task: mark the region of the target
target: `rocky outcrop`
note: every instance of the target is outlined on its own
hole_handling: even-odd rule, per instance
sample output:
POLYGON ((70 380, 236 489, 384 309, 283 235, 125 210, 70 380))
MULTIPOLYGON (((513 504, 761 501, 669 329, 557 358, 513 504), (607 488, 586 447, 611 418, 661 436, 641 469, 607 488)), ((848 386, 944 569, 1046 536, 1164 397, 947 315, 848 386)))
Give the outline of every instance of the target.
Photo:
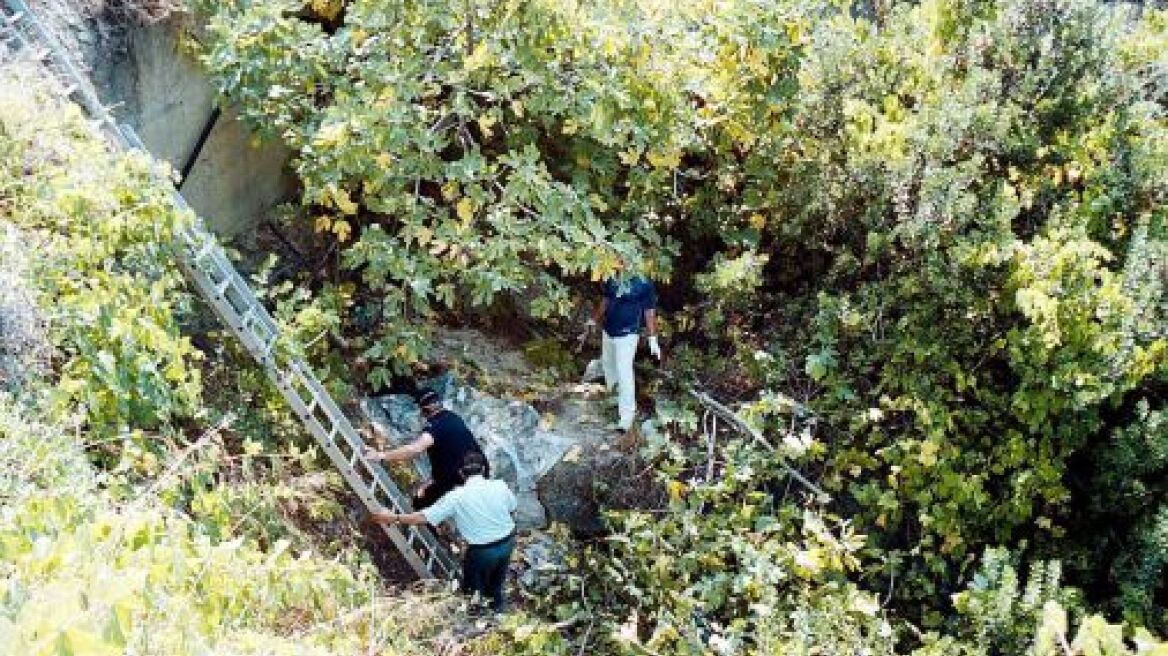
MULTIPOLYGON (((446 407, 462 416, 487 455, 494 476, 508 481, 520 501, 516 519, 522 528, 540 527, 546 525, 548 518, 538 496, 537 483, 561 458, 573 444, 573 438, 541 429, 539 413, 529 404, 486 395, 468 386, 457 384, 450 375, 428 384, 442 393, 446 407)), ((385 433, 394 445, 411 441, 420 431, 422 425, 419 409, 412 397, 405 395, 390 395, 363 400, 362 406, 367 417, 385 433)))
MULTIPOLYGON (((614 446, 620 435, 603 427, 612 414, 602 400, 603 388, 597 385, 544 385, 524 366, 522 355, 474 331, 440 331, 434 340, 437 356, 452 370, 489 373, 494 395, 460 381, 449 373, 422 384, 441 393, 447 408, 461 414, 484 448, 495 475, 507 481, 519 498, 518 522, 522 528, 539 528, 554 522, 563 523, 576 534, 593 534, 601 529, 596 493, 597 483, 613 483, 602 480, 624 456, 614 446), (520 398, 535 396, 537 406, 520 398)), ((360 405, 367 419, 378 426, 394 444, 406 443, 419 433, 421 425, 420 411, 410 394, 393 394, 363 399, 360 405)))
POLYGON ((568 525, 576 535, 593 535, 601 531, 600 509, 596 496, 598 483, 605 486, 614 482, 607 478, 622 457, 621 452, 612 447, 617 434, 602 428, 605 417, 597 412, 602 404, 596 402, 591 390, 585 391, 574 387, 575 394, 562 401, 562 425, 571 427, 575 437, 573 445, 565 454, 538 482, 538 491, 549 516, 568 525))

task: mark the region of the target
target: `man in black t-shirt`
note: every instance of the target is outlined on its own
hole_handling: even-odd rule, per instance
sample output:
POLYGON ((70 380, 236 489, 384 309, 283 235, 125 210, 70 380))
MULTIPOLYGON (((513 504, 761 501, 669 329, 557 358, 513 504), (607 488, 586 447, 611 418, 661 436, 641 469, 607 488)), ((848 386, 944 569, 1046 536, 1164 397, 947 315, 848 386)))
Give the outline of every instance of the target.
POLYGON ((395 462, 411 460, 418 457, 424 452, 430 460, 432 480, 422 486, 414 495, 413 505, 415 510, 420 510, 431 505, 461 482, 459 469, 467 453, 476 452, 482 454, 482 450, 469 429, 459 415, 442 407, 440 396, 432 391, 425 391, 419 399, 424 422, 420 436, 411 443, 388 451, 366 450, 365 454, 368 459, 395 462))

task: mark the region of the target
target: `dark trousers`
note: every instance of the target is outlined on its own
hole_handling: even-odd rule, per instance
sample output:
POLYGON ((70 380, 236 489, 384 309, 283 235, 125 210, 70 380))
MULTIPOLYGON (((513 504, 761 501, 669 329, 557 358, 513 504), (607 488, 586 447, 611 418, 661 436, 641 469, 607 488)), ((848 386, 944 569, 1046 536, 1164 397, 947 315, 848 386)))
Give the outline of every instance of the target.
POLYGON ((449 491, 453 490, 456 485, 454 482, 446 481, 431 481, 415 492, 413 499, 413 510, 418 511, 422 510, 431 506, 449 491))
POLYGON ((478 593, 485 599, 490 599, 492 610, 503 611, 505 604, 505 594, 504 589, 510 560, 515 544, 514 535, 490 545, 469 545, 463 560, 463 576, 462 587, 464 592, 468 594, 478 593))

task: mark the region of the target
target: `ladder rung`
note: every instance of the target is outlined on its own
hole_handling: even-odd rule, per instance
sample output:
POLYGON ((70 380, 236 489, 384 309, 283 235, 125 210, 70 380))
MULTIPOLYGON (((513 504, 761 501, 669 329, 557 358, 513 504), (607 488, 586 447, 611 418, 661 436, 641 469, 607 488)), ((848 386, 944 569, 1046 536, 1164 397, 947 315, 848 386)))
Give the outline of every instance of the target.
POLYGON ((279 329, 271 315, 265 310, 260 313, 261 323, 264 333, 265 338, 274 341, 278 335, 279 329))
POLYGON ((192 260, 195 265, 199 265, 204 258, 215 250, 216 243, 213 240, 205 238, 201 248, 196 252, 192 259, 192 260))
POLYGON ((233 273, 235 270, 234 266, 224 250, 220 248, 214 248, 210 255, 211 261, 216 268, 226 273, 233 273))
POLYGON ((221 283, 216 284, 215 288, 215 292, 218 297, 225 297, 227 291, 233 281, 231 274, 224 277, 221 283))
POLYGON ((257 315, 255 306, 251 306, 243 313, 241 320, 241 326, 245 328, 249 328, 251 323, 257 319, 257 315))
POLYGON ((264 345, 261 355, 262 358, 266 359, 270 357, 274 349, 275 345, 277 341, 277 338, 274 334, 269 341, 264 345))

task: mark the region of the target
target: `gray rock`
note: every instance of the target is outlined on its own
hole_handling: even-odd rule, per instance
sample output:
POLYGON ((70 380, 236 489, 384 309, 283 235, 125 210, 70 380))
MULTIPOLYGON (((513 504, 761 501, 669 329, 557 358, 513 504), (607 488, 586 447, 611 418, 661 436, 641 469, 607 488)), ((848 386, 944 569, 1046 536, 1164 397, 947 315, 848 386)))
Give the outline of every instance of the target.
POLYGON ((602 529, 596 492, 597 484, 610 486, 620 482, 607 479, 619 475, 614 465, 621 461, 623 455, 612 447, 621 434, 602 427, 615 417, 615 409, 605 407, 603 386, 581 384, 573 388, 570 395, 563 400, 558 426, 573 437, 573 444, 560 461, 554 464, 538 482, 538 493, 547 511, 549 521, 566 524, 576 535, 584 536, 598 534, 602 529))
POLYGON ((517 527, 524 529, 541 528, 547 525, 547 514, 537 495, 528 492, 517 494, 517 509, 515 515, 517 527))
MULTIPOLYGON (((576 441, 540 427, 540 414, 528 403, 503 399, 484 394, 468 386, 458 384, 448 374, 426 384, 443 396, 445 406, 462 417, 476 437, 490 462, 493 476, 506 481, 516 493, 519 503, 516 520, 522 529, 547 525, 547 517, 537 490, 538 482, 576 441)), ((362 400, 362 409, 371 422, 379 426, 393 444, 407 443, 419 433, 422 425, 419 408, 409 395, 389 395, 362 400)), ((425 477, 429 475, 428 463, 422 462, 419 470, 425 477)))
POLYGON ((599 534, 603 529, 595 493, 596 484, 619 458, 618 452, 605 445, 588 444, 586 452, 577 446, 562 460, 553 467, 538 483, 538 494, 551 520, 564 523, 577 535, 588 536, 599 534))
MULTIPOLYGON (((550 523, 561 523, 578 535, 594 534, 602 529, 596 493, 598 488, 620 487, 620 481, 606 479, 622 475, 622 454, 611 446, 621 435, 603 427, 617 417, 615 407, 606 407, 604 399, 609 397, 603 385, 583 383, 558 388, 554 397, 544 397, 550 411, 542 417, 529 403, 492 396, 459 382, 454 375, 446 374, 422 384, 443 396, 446 407, 462 415, 489 457, 494 474, 511 484, 519 499, 518 522, 522 528, 544 527, 550 523)), ((493 380, 512 390, 540 389, 540 383, 527 368, 522 356, 474 330, 444 331, 435 339, 439 362, 470 365, 472 371, 489 372, 493 380)), ((419 411, 410 395, 390 395, 362 400, 365 416, 380 426, 394 444, 406 443, 419 433, 421 422, 419 411)), ((653 434, 651 425, 643 432, 653 434)), ((420 469, 428 476, 425 463, 420 469)), ((594 376, 599 367, 592 365, 594 376)))
POLYGON ((522 542, 516 564, 520 584, 529 591, 538 592, 550 583, 561 581, 563 573, 567 569, 568 547, 550 534, 540 531, 533 531, 530 537, 522 542))

